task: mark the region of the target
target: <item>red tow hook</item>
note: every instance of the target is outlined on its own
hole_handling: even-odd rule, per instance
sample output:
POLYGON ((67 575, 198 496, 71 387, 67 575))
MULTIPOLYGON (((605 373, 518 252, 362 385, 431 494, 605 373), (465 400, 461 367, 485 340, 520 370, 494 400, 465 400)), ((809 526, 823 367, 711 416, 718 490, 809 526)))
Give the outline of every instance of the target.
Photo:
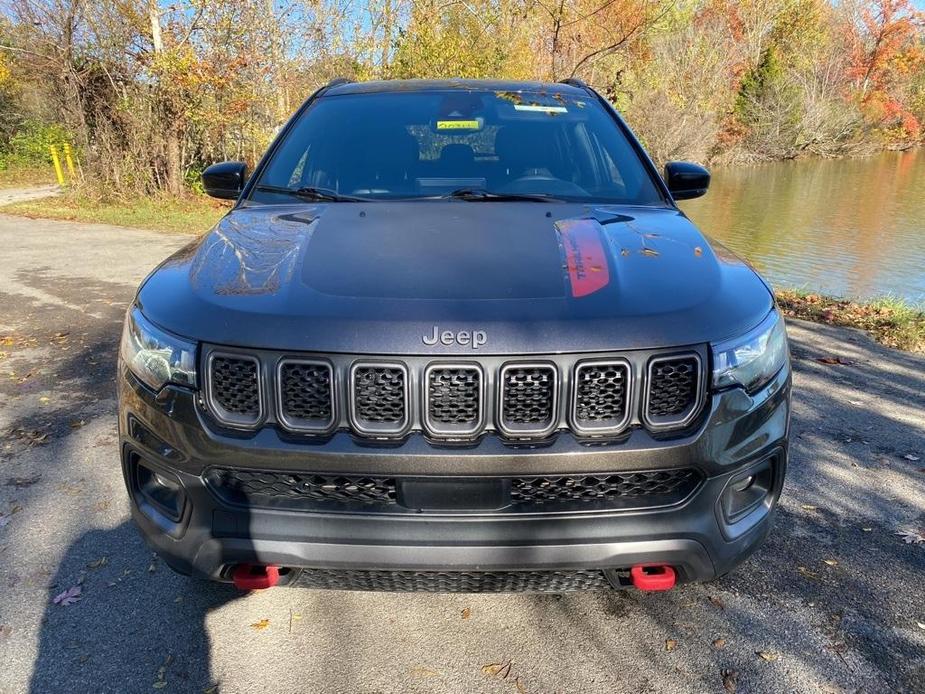
POLYGON ((667 565, 639 565, 631 567, 631 579, 634 586, 638 589, 645 591, 665 591, 673 588, 676 582, 676 574, 673 568, 667 565))
POLYGON ((235 587, 241 590, 258 590, 270 588, 277 585, 280 576, 278 567, 267 565, 241 564, 235 567, 232 574, 232 577, 235 587))

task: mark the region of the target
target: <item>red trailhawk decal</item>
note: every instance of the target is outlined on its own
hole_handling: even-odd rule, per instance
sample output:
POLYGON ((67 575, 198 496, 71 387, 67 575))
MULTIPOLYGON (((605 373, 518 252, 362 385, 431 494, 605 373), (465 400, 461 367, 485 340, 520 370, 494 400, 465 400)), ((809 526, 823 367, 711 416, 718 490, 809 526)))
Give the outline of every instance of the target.
POLYGON ((555 225, 565 252, 566 267, 573 297, 580 298, 596 292, 609 284, 609 272, 606 253, 602 242, 600 225, 595 219, 567 219, 558 221, 555 225))

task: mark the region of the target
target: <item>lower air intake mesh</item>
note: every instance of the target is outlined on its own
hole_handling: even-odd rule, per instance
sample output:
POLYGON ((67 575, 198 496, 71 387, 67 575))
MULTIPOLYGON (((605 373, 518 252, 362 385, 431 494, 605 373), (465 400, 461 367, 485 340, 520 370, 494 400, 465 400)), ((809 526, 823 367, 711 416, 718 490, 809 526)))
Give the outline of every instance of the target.
POLYGON ((522 592, 548 592, 552 593, 609 588, 610 584, 601 570, 588 570, 483 572, 475 571, 458 572, 448 571, 394 571, 303 569, 294 585, 302 587, 347 590, 403 592, 466 593, 522 592))

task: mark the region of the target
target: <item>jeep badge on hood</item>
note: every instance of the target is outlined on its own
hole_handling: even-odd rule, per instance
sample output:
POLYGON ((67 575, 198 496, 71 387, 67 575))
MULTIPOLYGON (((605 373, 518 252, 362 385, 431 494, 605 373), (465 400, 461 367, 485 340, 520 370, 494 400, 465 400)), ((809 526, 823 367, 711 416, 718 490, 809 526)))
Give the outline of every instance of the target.
POLYGON ((439 342, 446 346, 450 346, 455 344, 461 346, 471 346, 472 350, 477 350, 487 342, 487 333, 481 330, 469 331, 465 330, 461 330, 455 333, 448 330, 440 331, 438 326, 434 324, 431 336, 426 335, 422 336, 423 343, 429 346, 435 345, 439 342))

